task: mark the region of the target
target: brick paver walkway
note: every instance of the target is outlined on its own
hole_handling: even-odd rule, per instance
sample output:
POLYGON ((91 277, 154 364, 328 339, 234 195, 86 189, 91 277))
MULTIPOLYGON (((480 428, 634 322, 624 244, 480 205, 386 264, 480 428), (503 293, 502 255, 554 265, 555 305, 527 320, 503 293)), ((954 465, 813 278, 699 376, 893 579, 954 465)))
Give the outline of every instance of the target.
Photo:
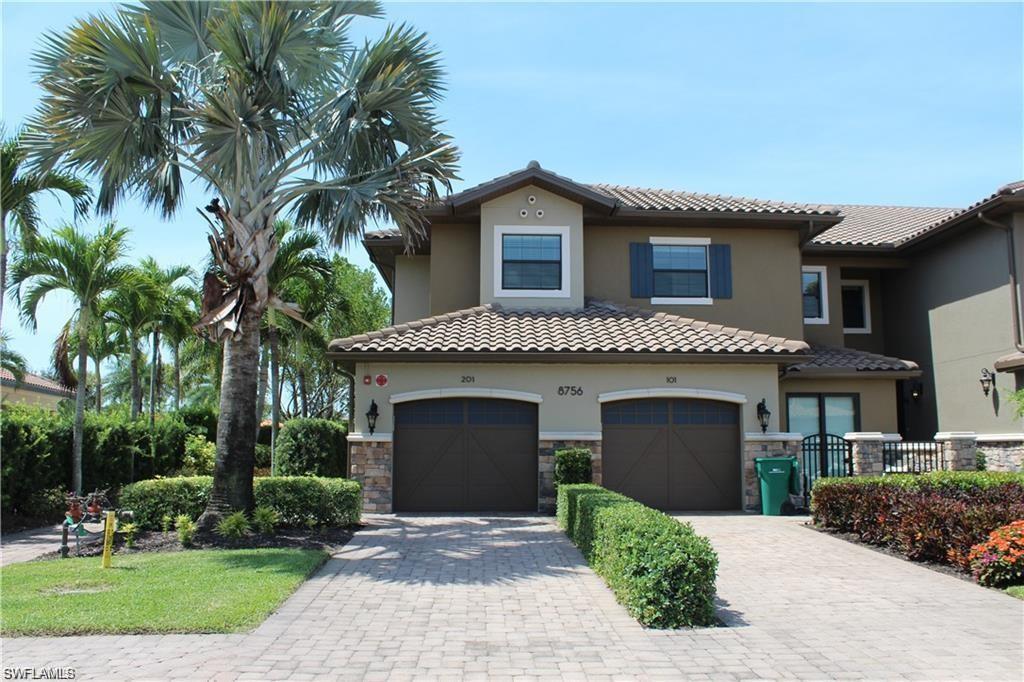
POLYGON ((722 616, 732 627, 672 632, 645 631, 629 617, 547 517, 414 517, 372 517, 370 524, 256 631, 245 634, 6 639, 3 667, 73 666, 81 679, 240 679, 583 678, 746 679, 756 678, 1021 679, 1023 602, 799 526, 796 520, 750 516, 687 516, 712 539, 721 556, 722 616))
MULTIPOLYGON (((61 540, 61 525, 49 526, 7 534, 0 538, 0 565, 6 565, 14 563, 32 560, 46 553, 55 551, 59 549, 61 540)), ((86 524, 86 528, 94 534, 82 539, 84 543, 98 542, 102 541, 102 524, 86 524)), ((75 550, 75 541, 73 536, 69 539, 72 555, 75 550)))

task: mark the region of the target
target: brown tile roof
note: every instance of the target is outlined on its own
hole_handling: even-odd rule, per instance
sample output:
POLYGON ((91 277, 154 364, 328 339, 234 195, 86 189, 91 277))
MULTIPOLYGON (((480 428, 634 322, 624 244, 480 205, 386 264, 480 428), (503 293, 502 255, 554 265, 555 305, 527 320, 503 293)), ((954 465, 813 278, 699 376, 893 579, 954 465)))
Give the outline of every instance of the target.
POLYGON ((604 184, 587 185, 593 189, 616 199, 625 207, 644 210, 756 213, 805 215, 836 215, 839 211, 834 207, 830 206, 783 202, 725 195, 711 194, 674 190, 643 188, 604 184))
POLYGON ((0 383, 4 386, 17 387, 23 389, 63 396, 69 396, 73 395, 73 391, 56 382, 41 376, 28 372, 24 373, 24 377, 21 385, 17 384, 14 375, 6 369, 0 368, 0 383))
POLYGON ((916 362, 848 348, 833 347, 811 344, 810 349, 811 360, 793 365, 786 369, 786 373, 806 373, 849 372, 853 373, 866 372, 918 372, 919 368, 916 362))
POLYGON ((864 246, 897 245, 926 231, 936 223, 957 213, 958 209, 951 208, 857 205, 838 205, 843 220, 812 239, 812 243, 826 245, 853 245, 864 246))
POLYGON ((752 332, 663 313, 622 307, 603 301, 588 301, 584 308, 571 310, 528 310, 506 309, 495 303, 411 322, 356 336, 333 340, 328 351, 335 353, 449 352, 454 353, 518 352, 527 353, 661 353, 736 355, 802 355, 808 348, 804 342, 752 332))

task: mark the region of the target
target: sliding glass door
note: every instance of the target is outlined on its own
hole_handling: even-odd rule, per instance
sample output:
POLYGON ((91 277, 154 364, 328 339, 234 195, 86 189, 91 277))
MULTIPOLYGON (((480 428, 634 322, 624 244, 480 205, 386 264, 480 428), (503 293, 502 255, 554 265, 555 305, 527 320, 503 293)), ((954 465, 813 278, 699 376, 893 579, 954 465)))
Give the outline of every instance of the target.
POLYGON ((787 431, 801 433, 805 438, 804 449, 801 464, 807 490, 819 476, 839 476, 848 475, 848 444, 843 440, 844 434, 860 429, 859 408, 859 396, 855 394, 844 394, 802 393, 798 394, 787 394, 787 431))

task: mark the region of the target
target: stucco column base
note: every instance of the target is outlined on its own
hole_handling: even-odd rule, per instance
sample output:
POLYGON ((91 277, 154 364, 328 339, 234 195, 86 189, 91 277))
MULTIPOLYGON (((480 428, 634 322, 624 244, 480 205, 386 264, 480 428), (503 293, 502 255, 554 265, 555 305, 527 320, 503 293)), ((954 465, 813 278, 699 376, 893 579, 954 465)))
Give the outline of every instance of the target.
POLYGON ((554 479, 554 453, 559 450, 571 448, 585 448, 590 450, 591 454, 592 482, 599 485, 602 483, 602 440, 551 440, 543 439, 539 441, 538 466, 538 511, 545 513, 554 513, 556 505, 556 495, 554 479))
POLYGON ((382 513, 392 513, 393 457, 393 443, 389 441, 362 441, 350 443, 350 477, 362 485, 363 510, 367 512, 382 513))
POLYGON ((977 469, 976 450, 976 434, 972 432, 940 432, 935 434, 935 441, 940 444, 943 466, 944 470, 961 471, 972 471, 977 469))
POLYGON ((761 513, 761 504, 760 483, 757 476, 754 462, 754 458, 794 456, 799 458, 802 442, 802 435, 798 433, 788 433, 771 432, 767 433, 746 433, 743 448, 743 506, 745 511, 755 513, 761 513))
POLYGON ((852 443, 851 453, 853 476, 873 476, 882 475, 884 471, 883 444, 886 440, 897 440, 899 436, 888 436, 880 432, 853 432, 844 434, 844 438, 852 443))

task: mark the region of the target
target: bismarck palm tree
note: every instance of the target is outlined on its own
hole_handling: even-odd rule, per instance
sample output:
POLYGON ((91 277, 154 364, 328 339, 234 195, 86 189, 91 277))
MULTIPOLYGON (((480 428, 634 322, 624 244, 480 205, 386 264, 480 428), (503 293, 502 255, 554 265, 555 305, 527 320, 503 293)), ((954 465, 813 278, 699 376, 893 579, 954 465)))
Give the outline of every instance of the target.
MULTIPOLYGON (((23 244, 28 245, 38 236, 39 218, 35 197, 44 192, 63 193, 72 199, 75 216, 79 217, 88 211, 92 194, 87 184, 72 174, 52 170, 42 173, 24 170, 26 155, 21 132, 8 137, 0 126, 0 292, 6 290, 9 251, 8 228, 12 227, 17 229, 23 244)), ((0 294, 0 321, 3 313, 3 296, 0 294)))
POLYGON ((154 426, 156 405, 159 400, 160 347, 163 333, 166 328, 181 322, 175 317, 184 314, 186 302, 191 298, 191 290, 188 284, 181 281, 192 277, 192 269, 186 266, 161 267, 151 256, 142 260, 140 267, 145 276, 156 285, 157 292, 154 302, 154 316, 150 325, 152 358, 150 368, 149 405, 149 419, 150 429, 154 426))
POLYGON ((379 39, 358 45, 349 42, 349 26, 354 17, 382 15, 378 2, 147 2, 81 21, 62 33, 49 35, 37 61, 44 95, 26 140, 41 171, 59 168, 95 174, 99 180, 98 210, 108 213, 122 197, 133 193, 170 216, 181 204, 184 174, 190 173, 206 183, 214 196, 208 204, 211 249, 218 269, 205 275, 201 326, 210 337, 225 343, 213 491, 199 528, 207 531, 228 510, 253 508, 253 474, 260 319, 268 306, 296 314, 270 291, 268 277, 278 249, 273 226, 278 218, 291 210, 300 226, 318 226, 335 245, 359 236, 368 219, 391 219, 410 241, 425 233, 420 209, 437 199, 439 187, 448 188, 455 175, 456 150, 441 130, 435 106, 444 89, 437 51, 422 34, 404 26, 388 27, 379 39))
MULTIPOLYGON (((108 292, 129 282, 132 277, 132 269, 119 263, 126 250, 127 231, 109 223, 93 238, 71 227, 58 228, 51 236, 37 236, 32 249, 18 255, 13 264, 11 287, 19 304, 22 320, 34 330, 36 326, 38 307, 49 293, 66 290, 73 298, 77 308, 64 328, 78 332, 76 402, 73 437, 72 486, 75 492, 82 493, 82 449, 89 334, 91 324, 99 314, 99 300, 108 292)), ((62 347, 69 335, 61 334, 54 356, 67 358, 66 347, 62 347)))

